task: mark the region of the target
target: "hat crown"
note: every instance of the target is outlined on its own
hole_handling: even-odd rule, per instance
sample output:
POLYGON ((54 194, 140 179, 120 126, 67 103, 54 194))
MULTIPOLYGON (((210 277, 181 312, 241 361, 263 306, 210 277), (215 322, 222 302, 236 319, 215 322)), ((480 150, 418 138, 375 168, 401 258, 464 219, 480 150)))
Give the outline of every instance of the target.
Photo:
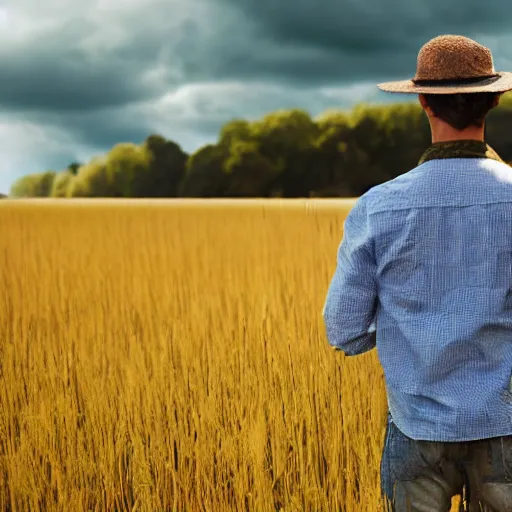
POLYGON ((429 81, 444 80, 458 80, 492 76, 496 74, 493 63, 491 51, 486 47, 464 36, 444 35, 432 39, 423 46, 418 54, 416 75, 413 80, 425 80, 429 81))

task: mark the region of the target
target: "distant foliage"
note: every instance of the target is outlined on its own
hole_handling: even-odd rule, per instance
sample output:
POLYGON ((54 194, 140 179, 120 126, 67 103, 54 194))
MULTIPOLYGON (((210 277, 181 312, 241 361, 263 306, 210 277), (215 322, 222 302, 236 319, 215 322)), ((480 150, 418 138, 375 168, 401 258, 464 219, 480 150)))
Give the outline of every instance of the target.
POLYGON ((69 170, 57 173, 54 179, 51 191, 51 196, 56 198, 61 197, 69 197, 71 188, 72 182, 74 178, 74 174, 69 170))
POLYGON ((178 195, 180 185, 184 178, 186 165, 188 158, 188 154, 184 152, 180 146, 174 142, 167 140, 163 137, 158 135, 152 135, 146 139, 144 144, 149 160, 149 164, 148 171, 145 175, 145 179, 137 184, 137 195, 141 197, 174 197, 178 195))
MULTIPOLYGON (((178 197, 358 197, 372 187, 396 177, 415 167, 421 155, 431 142, 428 120, 417 103, 388 105, 357 105, 351 112, 329 111, 313 120, 307 112, 297 109, 273 112, 256 121, 234 119, 221 128, 217 143, 205 145, 189 156, 178 144, 159 135, 151 135, 141 144, 118 144, 107 154, 84 164, 73 162, 65 170, 25 176, 12 185, 11 196, 24 197, 178 197)), ((505 94, 500 104, 489 116, 487 126, 487 140, 507 162, 512 160, 512 141, 507 133, 512 119, 512 98, 505 94)))
POLYGON ((48 197, 50 194, 53 186, 53 182, 56 174, 54 170, 41 173, 33 174, 24 176, 14 182, 11 188, 10 195, 17 198, 28 197, 48 197))
POLYGON ((69 193, 70 197, 92 197, 96 196, 103 197, 107 197, 111 195, 111 191, 106 174, 106 168, 104 160, 99 158, 95 158, 90 163, 85 165, 80 168, 78 173, 71 183, 69 193))

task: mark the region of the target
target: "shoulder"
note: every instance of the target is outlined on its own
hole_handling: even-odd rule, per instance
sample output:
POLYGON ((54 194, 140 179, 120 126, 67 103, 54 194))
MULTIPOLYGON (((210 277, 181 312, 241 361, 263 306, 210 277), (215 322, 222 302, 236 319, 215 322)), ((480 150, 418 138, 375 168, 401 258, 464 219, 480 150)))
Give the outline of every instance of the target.
POLYGON ((370 189, 357 200, 361 203, 360 208, 364 208, 367 214, 370 215, 391 207, 395 207, 399 204, 404 204, 404 200, 411 197, 413 189, 418 181, 419 175, 417 171, 427 163, 421 165, 395 178, 375 186, 370 189))
POLYGON ((512 167, 504 162, 500 162, 496 160, 488 159, 482 159, 480 162, 481 167, 501 182, 512 184, 512 167))

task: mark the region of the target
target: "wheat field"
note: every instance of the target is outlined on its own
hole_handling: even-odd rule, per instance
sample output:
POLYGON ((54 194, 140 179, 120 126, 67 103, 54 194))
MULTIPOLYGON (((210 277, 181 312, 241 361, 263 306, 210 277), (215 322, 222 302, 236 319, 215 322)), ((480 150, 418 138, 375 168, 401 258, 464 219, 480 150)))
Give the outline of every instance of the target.
POLYGON ((320 312, 333 271, 345 216, 353 201, 132 201, 73 200, 5 201, 0 206, 0 511, 149 511, 153 512, 240 511, 272 512, 379 511, 379 467, 386 411, 383 377, 375 352, 350 359, 328 347, 320 312))

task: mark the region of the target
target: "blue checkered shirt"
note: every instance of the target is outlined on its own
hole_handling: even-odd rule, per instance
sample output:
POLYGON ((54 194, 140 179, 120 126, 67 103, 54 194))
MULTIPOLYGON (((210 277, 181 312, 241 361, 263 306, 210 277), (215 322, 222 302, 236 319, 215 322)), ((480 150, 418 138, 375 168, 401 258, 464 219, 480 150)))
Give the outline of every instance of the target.
POLYGON ((504 163, 484 158, 451 158, 431 160, 392 180, 371 189, 358 199, 345 221, 343 238, 337 254, 337 266, 328 291, 323 313, 329 344, 349 355, 361 354, 375 347, 384 371, 389 410, 393 421, 404 434, 416 440, 447 441, 475 440, 512 434, 512 169, 504 163))

